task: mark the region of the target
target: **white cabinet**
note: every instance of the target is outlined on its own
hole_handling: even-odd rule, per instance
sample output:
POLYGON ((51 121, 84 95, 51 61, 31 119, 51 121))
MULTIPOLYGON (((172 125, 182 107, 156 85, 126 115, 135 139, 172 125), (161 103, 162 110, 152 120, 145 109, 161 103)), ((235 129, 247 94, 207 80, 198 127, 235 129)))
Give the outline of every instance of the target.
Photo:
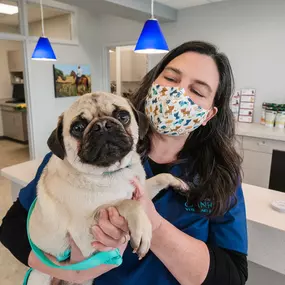
POLYGON ((3 106, 1 108, 2 115, 3 129, 3 133, 4 137, 8 137, 17 140, 24 142, 27 142, 28 140, 27 124, 26 113, 25 111, 21 111, 15 110, 13 107, 3 106))
MULTIPOLYGON (((135 53, 131 50, 122 50, 120 51, 121 61, 121 81, 124 82, 140 82, 146 74, 147 72, 148 59, 146 54, 139 54, 135 53)), ((112 52, 111 54, 110 52, 110 81, 112 82, 116 81, 116 52, 112 52)))
POLYGON ((269 187, 269 183, 271 166, 272 156, 273 150, 280 150, 285 151, 285 142, 267 139, 263 139, 259 138, 244 136, 237 136, 237 140, 239 141, 239 144, 236 144, 236 148, 243 158, 243 162, 242 167, 244 177, 243 178, 243 182, 245 183, 267 188, 269 187))
POLYGON ((7 52, 8 60, 9 71, 12 72, 23 72, 24 68, 24 64, 23 55, 22 51, 18 50, 14 51, 9 51, 7 52))

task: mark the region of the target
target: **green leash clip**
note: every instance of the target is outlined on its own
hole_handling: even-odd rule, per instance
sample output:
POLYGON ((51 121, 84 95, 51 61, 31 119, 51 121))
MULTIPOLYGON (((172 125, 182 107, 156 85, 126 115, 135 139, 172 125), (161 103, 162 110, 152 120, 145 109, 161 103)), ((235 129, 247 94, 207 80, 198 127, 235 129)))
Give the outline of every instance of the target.
MULTIPOLYGON (((76 271, 81 270, 87 270, 98 266, 104 264, 116 265, 118 266, 122 264, 122 257, 118 248, 114 250, 106 252, 98 252, 91 256, 87 259, 77 263, 73 264, 64 265, 60 265, 56 264, 49 259, 47 257, 42 250, 35 245, 32 241, 29 232, 29 224, 32 212, 33 212, 37 199, 37 197, 33 202, 29 210, 27 220, 27 234, 29 242, 33 252, 42 263, 49 267, 59 269, 76 271)), ((70 257, 70 250, 68 250, 56 259, 60 262, 65 260, 70 257)), ((30 269, 26 274, 23 285, 27 285, 28 279, 31 273, 32 269, 30 269)))

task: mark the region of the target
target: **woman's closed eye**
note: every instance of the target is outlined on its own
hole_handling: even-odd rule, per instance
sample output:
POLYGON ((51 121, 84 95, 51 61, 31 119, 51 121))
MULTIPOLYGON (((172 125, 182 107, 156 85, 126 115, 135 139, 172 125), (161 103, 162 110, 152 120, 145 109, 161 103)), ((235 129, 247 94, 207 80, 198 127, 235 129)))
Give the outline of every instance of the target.
POLYGON ((200 97, 204 98, 205 96, 202 94, 200 94, 202 93, 193 88, 190 88, 190 92, 191 92, 200 97))
POLYGON ((165 79, 170 82, 177 82, 177 79, 166 76, 164 76, 164 80, 165 79))

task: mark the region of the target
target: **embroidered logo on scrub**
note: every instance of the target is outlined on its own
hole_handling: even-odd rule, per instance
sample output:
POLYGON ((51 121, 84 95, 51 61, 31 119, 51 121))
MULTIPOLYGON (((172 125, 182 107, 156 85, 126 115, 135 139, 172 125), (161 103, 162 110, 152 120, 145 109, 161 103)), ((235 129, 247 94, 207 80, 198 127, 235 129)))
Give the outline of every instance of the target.
POLYGON ((198 212, 207 214, 211 213, 213 205, 211 201, 209 200, 205 200, 201 202, 197 205, 196 210, 195 207, 192 205, 188 205, 187 201, 184 205, 186 211, 193 212, 198 212))
POLYGON ((155 84, 153 84, 146 99, 145 111, 152 124, 159 133, 167 135, 176 136, 188 134, 199 127, 205 120, 209 111, 204 109, 192 101, 183 88, 175 87, 167 87, 155 84))

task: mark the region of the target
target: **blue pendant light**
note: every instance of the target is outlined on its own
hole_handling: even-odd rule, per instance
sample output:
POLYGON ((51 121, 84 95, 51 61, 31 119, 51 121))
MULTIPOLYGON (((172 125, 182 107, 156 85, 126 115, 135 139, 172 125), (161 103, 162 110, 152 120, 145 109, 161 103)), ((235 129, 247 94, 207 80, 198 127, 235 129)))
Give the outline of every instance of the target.
POLYGON ((41 12, 42 32, 43 37, 40 37, 34 50, 32 57, 33 60, 50 61, 56 61, 56 57, 51 45, 49 39, 44 36, 44 24, 43 9, 42 0, 40 2, 41 12))
POLYGON ((170 50, 169 49, 159 24, 158 20, 154 18, 154 0, 152 0, 151 5, 151 12, 152 16, 151 19, 147 20, 144 26, 137 43, 134 51, 137 53, 153 54, 166 53, 170 50))

